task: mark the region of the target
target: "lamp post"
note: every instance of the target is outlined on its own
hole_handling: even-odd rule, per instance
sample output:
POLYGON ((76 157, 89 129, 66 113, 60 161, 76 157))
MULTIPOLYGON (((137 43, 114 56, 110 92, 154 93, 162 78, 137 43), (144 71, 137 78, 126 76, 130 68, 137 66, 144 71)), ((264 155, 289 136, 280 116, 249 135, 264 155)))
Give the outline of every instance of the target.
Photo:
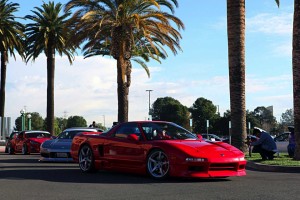
POLYGON ((150 93, 154 90, 146 90, 146 92, 149 92, 149 108, 148 115, 148 119, 149 121, 151 116, 150 113, 150 93))
POLYGON ((23 132, 25 129, 25 109, 23 109, 19 112, 21 113, 21 119, 22 121, 21 128, 23 132))
POLYGON ((28 121, 28 130, 31 130, 31 117, 32 117, 30 113, 27 115, 28 121))
POLYGON ((103 116, 104 126, 105 128, 105 115, 101 115, 103 116))

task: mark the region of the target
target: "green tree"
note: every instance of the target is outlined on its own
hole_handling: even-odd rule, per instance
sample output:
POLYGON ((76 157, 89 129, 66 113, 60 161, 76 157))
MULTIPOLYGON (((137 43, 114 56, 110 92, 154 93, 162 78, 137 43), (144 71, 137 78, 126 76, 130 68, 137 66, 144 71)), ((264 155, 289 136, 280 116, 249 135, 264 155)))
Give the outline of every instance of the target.
POLYGON ((294 159, 299 160, 300 160, 300 1, 298 0, 294 0, 294 9, 293 30, 293 45, 292 54, 293 82, 293 87, 294 119, 294 130, 295 134, 296 148, 294 156, 294 159))
MULTIPOLYGON (((27 116, 30 114, 31 116, 31 129, 34 130, 45 130, 44 120, 42 116, 37 112, 30 112, 32 113, 26 113, 25 118, 25 130, 28 130, 28 121, 29 121, 27 116)), ((19 132, 22 128, 22 119, 20 115, 15 121, 15 130, 19 130, 19 132)))
POLYGON ((283 113, 282 113, 280 121, 281 124, 285 126, 289 126, 294 125, 294 114, 293 109, 288 109, 283 113))
POLYGON ((24 27, 21 23, 16 21, 14 13, 18 12, 19 4, 15 3, 9 3, 8 0, 0 0, 0 43, 1 65, 1 74, 0 97, 0 117, 5 117, 5 96, 6 78, 7 64, 9 60, 8 57, 9 54, 15 58, 15 50, 24 59, 24 50, 23 39, 24 35, 23 30, 24 32, 24 27))
POLYGON ((213 102, 202 97, 200 98, 198 98, 189 109, 189 110, 191 113, 191 117, 193 120, 193 124, 194 132, 199 133, 206 133, 207 131, 207 120, 209 120, 210 127, 211 129, 211 124, 214 124, 219 116, 216 112, 217 110, 216 106, 212 103, 213 102))
MULTIPOLYGON (((76 9, 72 19, 78 23, 77 30, 76 41, 86 41, 86 45, 83 49, 86 56, 103 55, 110 55, 117 60, 118 122, 128 121, 128 97, 131 78, 131 62, 132 56, 140 57, 147 61, 149 57, 159 61, 159 59, 167 55, 164 47, 168 47, 175 55, 180 48, 179 43, 181 36, 177 29, 184 28, 183 23, 178 18, 174 16, 174 6, 178 6, 177 0, 100 0, 96 1, 88 0, 71 0, 66 5, 66 10, 76 9), (173 28, 173 24, 177 28, 173 28)), ((136 60, 141 64, 140 60, 136 60)))
POLYGON ((56 118, 58 125, 58 126, 62 132, 65 128, 66 130, 67 123, 67 119, 63 117, 58 117, 56 118))
POLYGON ((256 118, 259 122, 261 128, 266 129, 268 130, 266 131, 270 131, 272 127, 275 127, 277 122, 275 117, 273 115, 272 111, 263 106, 258 106, 260 107, 255 108, 253 112, 256 118))
POLYGON ((189 115, 190 115, 187 107, 182 105, 179 101, 171 97, 166 97, 162 98, 159 98, 153 103, 152 108, 150 112, 152 116, 152 119, 155 120, 170 121, 189 129, 189 115))
MULTIPOLYGON (((244 142, 246 138, 246 120, 245 97, 245 0, 227 0, 227 22, 228 44, 229 75, 230 91, 230 108, 231 112, 232 132, 232 145, 238 148, 244 152, 248 152, 248 147, 244 142)), ((279 0, 275 0, 278 6, 279 6, 279 0)))
POLYGON ((43 51, 47 58, 47 118, 46 116, 47 124, 47 129, 52 135, 54 132, 54 88, 55 66, 55 54, 57 51, 60 56, 65 55, 68 57, 70 64, 72 64, 73 57, 76 47, 70 40, 70 38, 73 32, 69 25, 67 23, 67 18, 70 16, 71 12, 62 13, 62 4, 60 3, 54 4, 54 2, 49 2, 48 4, 44 3, 40 8, 36 6, 34 11, 32 9, 33 15, 28 15, 24 17, 34 22, 26 25, 25 32, 27 36, 26 47, 26 58, 27 62, 31 59, 35 60, 43 51))
POLYGON ((87 127, 87 121, 81 116, 71 116, 67 119, 67 123, 66 128, 77 127, 87 127))

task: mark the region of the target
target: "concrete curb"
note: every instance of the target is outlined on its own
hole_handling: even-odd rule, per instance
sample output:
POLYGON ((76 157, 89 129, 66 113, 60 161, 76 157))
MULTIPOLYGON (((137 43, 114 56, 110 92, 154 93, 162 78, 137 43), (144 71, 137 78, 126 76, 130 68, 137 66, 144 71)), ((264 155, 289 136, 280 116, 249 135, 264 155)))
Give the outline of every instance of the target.
POLYGON ((267 165, 253 162, 251 161, 247 161, 246 169, 259 171, 268 172, 276 172, 293 173, 300 173, 300 167, 298 166, 289 166, 291 167, 281 166, 267 165))

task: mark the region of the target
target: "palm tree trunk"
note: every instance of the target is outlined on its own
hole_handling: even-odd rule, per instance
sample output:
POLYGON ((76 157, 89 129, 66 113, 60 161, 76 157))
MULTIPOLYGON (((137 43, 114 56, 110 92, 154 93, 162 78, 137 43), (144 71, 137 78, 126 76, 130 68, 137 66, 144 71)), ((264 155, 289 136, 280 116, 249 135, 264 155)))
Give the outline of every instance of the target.
POLYGON ((53 136, 54 132, 54 85, 55 67, 55 52, 54 48, 50 48, 53 46, 51 45, 49 45, 47 56, 47 129, 53 136))
POLYGON ((294 159, 299 160, 300 160, 300 18, 300 0, 294 0, 294 11, 293 32, 293 52, 292 50, 293 56, 293 60, 292 58, 293 64, 293 88, 294 108, 294 127, 296 144, 296 148, 294 156, 294 159))
POLYGON ((117 90, 118 96, 118 122, 127 122, 128 120, 128 99, 129 87, 127 86, 126 79, 126 62, 123 57, 121 55, 117 61, 117 80, 118 86, 117 90))
POLYGON ((227 0, 227 20, 228 42, 229 64, 230 93, 230 101, 232 129, 231 128, 232 138, 232 145, 238 148, 244 152, 248 150, 247 146, 244 142, 246 138, 246 120, 245 97, 245 0, 227 0))
POLYGON ((5 113, 5 92, 6 78, 7 62, 8 56, 6 51, 2 51, 1 54, 1 77, 0 100, 0 117, 4 117, 5 113))

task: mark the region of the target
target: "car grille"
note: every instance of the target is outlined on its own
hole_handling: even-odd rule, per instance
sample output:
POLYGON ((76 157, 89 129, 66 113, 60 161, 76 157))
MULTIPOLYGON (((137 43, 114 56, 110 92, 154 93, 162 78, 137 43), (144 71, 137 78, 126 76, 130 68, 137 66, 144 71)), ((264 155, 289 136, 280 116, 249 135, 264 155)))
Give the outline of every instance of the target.
POLYGON ((209 166, 209 171, 221 171, 226 170, 231 171, 235 171, 239 168, 237 166, 239 165, 236 163, 214 163, 209 166))
POLYGON ((245 169, 245 165, 240 165, 237 163, 212 163, 208 165, 205 165, 207 164, 200 166, 189 166, 189 171, 199 172, 206 171, 235 171, 243 169, 245 169))
MULTIPOLYGON (((41 154, 42 157, 49 158, 60 158, 62 157, 57 157, 57 153, 55 152, 51 152, 50 154, 42 153, 41 154)), ((67 158, 71 158, 71 154, 69 153, 67 153, 67 158)))

